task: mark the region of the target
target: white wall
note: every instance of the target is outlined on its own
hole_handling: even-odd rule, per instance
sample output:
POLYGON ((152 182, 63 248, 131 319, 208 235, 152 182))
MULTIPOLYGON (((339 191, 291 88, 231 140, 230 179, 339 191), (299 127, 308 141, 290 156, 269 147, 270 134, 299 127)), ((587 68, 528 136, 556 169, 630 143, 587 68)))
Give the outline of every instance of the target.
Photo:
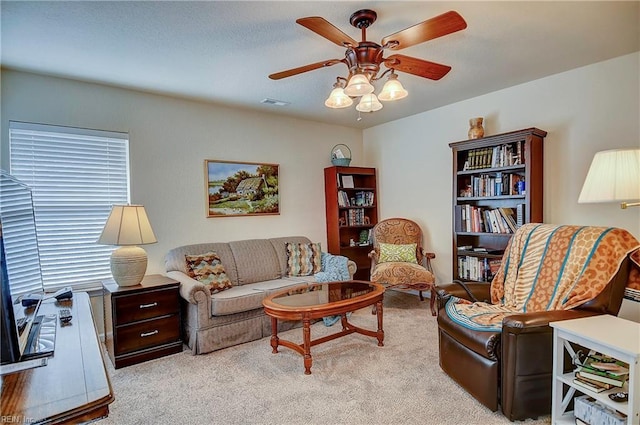
POLYGON ((363 131, 365 163, 378 168, 380 217, 402 216, 414 219, 422 226, 426 236, 426 245, 436 253, 435 270, 439 283, 452 279, 452 211, 452 155, 448 143, 467 139, 468 118, 480 116, 485 117, 485 135, 491 135, 535 126, 548 132, 544 145, 544 221, 550 223, 559 223, 614 226, 625 228, 640 239, 640 208, 622 210, 616 204, 578 204, 577 199, 592 158, 597 151, 622 147, 640 147, 640 53, 635 53, 467 100, 363 131))
POLYGON ((185 244, 301 234, 326 245, 323 168, 330 166, 330 149, 338 142, 347 144, 352 149, 353 165, 362 165, 362 135, 360 130, 288 118, 273 114, 265 114, 99 85, 12 71, 2 70, 1 126, 2 145, 0 166, 8 170, 8 124, 11 120, 128 132, 130 136, 131 201, 145 206, 158 240, 157 244, 144 246, 149 258, 148 273, 164 273, 163 257, 170 248, 185 244), (274 163, 279 164, 280 216, 205 218, 204 159, 274 163))

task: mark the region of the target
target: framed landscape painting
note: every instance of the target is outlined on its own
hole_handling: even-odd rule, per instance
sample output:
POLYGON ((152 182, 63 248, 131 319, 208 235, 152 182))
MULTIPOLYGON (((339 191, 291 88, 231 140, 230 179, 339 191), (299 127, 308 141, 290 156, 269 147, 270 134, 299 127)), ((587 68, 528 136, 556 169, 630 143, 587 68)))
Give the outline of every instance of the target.
POLYGON ((272 164, 222 161, 218 160, 205 160, 205 180, 207 217, 251 216, 260 215, 274 215, 279 214, 278 176, 279 168, 278 164, 272 164))

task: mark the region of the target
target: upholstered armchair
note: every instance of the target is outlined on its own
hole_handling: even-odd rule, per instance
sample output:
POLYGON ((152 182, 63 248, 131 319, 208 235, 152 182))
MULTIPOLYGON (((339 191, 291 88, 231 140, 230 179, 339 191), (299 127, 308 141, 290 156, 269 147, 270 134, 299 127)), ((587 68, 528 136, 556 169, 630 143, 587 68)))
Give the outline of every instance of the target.
MULTIPOLYGON (((446 373, 480 402, 495 412, 500 405, 505 416, 513 421, 550 414, 552 392, 553 334, 548 322, 605 314, 617 315, 621 305, 625 287, 640 283, 639 272, 631 258, 637 256, 640 243, 625 230, 613 228, 525 224, 515 233, 507 246, 500 268, 491 284, 477 283, 438 285, 439 364, 446 373)), ((570 359, 566 358, 566 368, 570 367, 570 359)))
MULTIPOLYGON (((435 281, 430 259, 435 259, 435 254, 425 251, 422 245, 422 231, 418 224, 413 221, 402 218, 389 218, 381 221, 375 225, 372 231, 373 249, 369 254, 371 261, 371 281, 382 284, 388 288, 417 290, 422 301, 424 299, 422 291, 429 290, 435 281)), ((432 311, 435 315, 434 304, 432 298, 432 311)))

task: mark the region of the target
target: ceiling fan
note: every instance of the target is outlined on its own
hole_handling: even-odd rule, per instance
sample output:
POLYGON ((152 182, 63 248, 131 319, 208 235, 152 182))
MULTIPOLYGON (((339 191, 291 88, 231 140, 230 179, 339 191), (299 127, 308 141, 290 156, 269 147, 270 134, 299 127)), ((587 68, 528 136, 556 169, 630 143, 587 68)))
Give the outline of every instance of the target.
MULTIPOLYGON (((467 25, 464 19, 455 11, 450 11, 429 19, 383 38, 380 44, 367 40, 366 31, 377 19, 376 11, 364 9, 351 14, 350 24, 361 30, 362 41, 358 42, 321 17, 309 17, 297 19, 297 23, 338 45, 346 48, 345 57, 341 59, 331 59, 279 72, 269 75, 269 79, 278 80, 321 68, 343 63, 348 67, 349 73, 348 78, 339 77, 334 87, 342 89, 347 82, 344 92, 349 96, 362 96, 373 92, 374 88, 369 82, 377 80, 390 72, 390 81, 398 78, 393 71, 400 71, 428 79, 439 80, 451 70, 450 66, 399 54, 393 54, 385 58, 383 55, 385 50, 399 50, 465 29, 467 25), (368 81, 361 80, 352 84, 353 76, 364 75, 368 81), (388 69, 378 76, 382 63, 388 69), (368 86, 362 91, 357 84, 368 86)), ((328 107, 348 107, 352 102, 349 97, 348 105, 331 106, 326 103, 328 107)))

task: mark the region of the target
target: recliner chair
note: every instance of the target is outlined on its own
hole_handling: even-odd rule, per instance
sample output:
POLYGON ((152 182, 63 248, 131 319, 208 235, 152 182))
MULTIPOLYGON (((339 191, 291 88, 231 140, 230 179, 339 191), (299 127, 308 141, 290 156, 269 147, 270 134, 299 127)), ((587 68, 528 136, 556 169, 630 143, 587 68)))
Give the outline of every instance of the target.
MULTIPOLYGON (((456 317, 454 304, 459 303, 458 299, 468 300, 472 306, 509 310, 508 302, 499 298, 500 286, 505 280, 529 280, 520 267, 534 260, 522 253, 522 248, 529 249, 529 255, 550 251, 543 245, 531 243, 531 235, 537 230, 547 230, 547 235, 552 234, 566 249, 541 260, 536 278, 541 274, 539 270, 549 267, 553 270, 545 270, 549 278, 563 279, 560 275, 570 267, 567 260, 577 240, 567 241, 558 229, 566 232, 566 238, 585 229, 605 229, 599 228, 530 224, 522 227, 512 238, 503 257, 501 268, 491 285, 484 283, 453 283, 437 287, 438 306, 439 360, 441 369, 480 402, 495 412, 500 404, 504 416, 513 421, 551 414, 553 348, 552 343, 553 332, 548 322, 605 314, 617 315, 621 306, 625 287, 630 280, 640 281, 638 270, 630 258, 633 253, 637 254, 639 243, 626 231, 619 229, 610 232, 607 241, 617 244, 617 249, 595 249, 590 260, 603 263, 608 262, 613 265, 607 281, 589 276, 579 276, 569 282, 580 282, 571 293, 585 289, 600 288, 599 293, 590 295, 578 294, 584 301, 570 308, 566 305, 543 311, 529 311, 525 308, 514 308, 498 321, 497 329, 489 330, 470 329, 475 326, 456 317), (514 255, 520 255, 521 262, 507 263, 514 260, 514 255), (519 249, 511 245, 519 245, 519 249)), ((527 282, 540 292, 540 282, 527 282)), ((504 297, 527 295, 514 292, 504 297)), ((569 369, 571 359, 564 359, 569 369)))

